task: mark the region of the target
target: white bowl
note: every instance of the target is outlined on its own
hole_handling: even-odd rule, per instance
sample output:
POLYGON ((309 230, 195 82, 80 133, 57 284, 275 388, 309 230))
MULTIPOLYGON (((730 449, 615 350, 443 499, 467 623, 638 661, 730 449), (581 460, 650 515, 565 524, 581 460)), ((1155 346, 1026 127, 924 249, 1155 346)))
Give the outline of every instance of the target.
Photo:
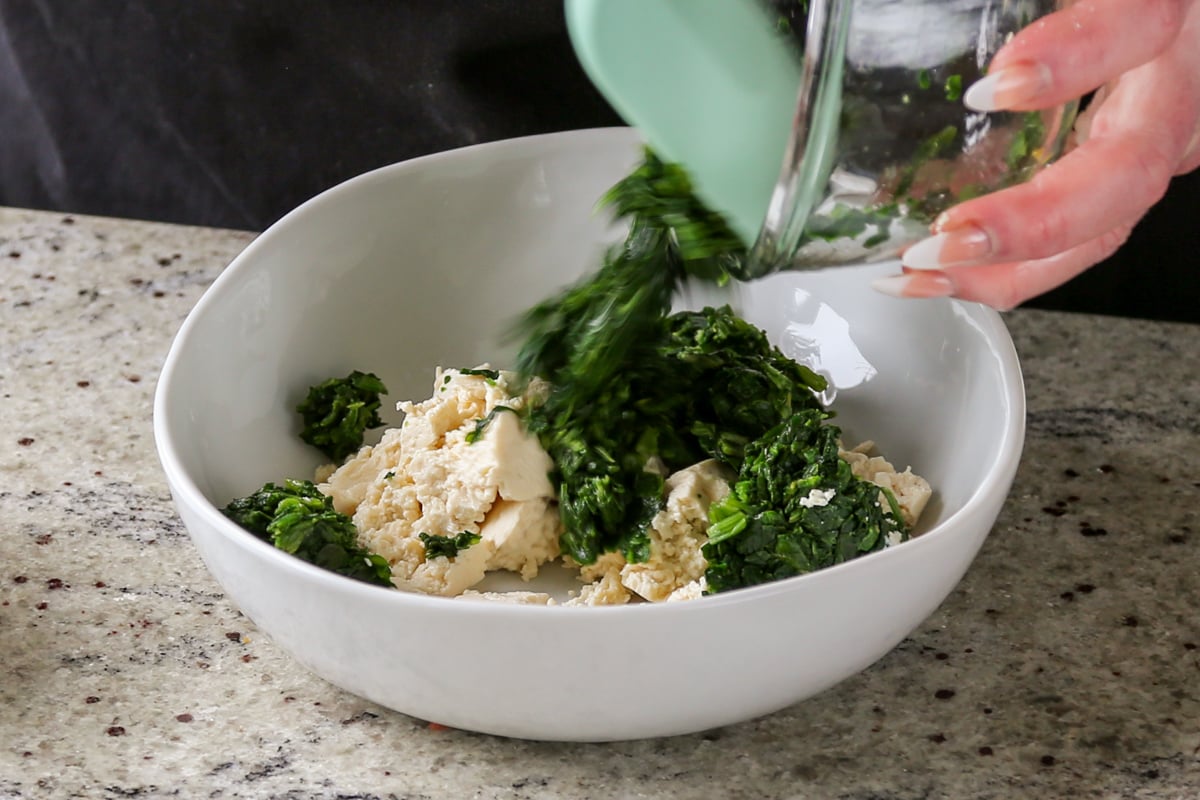
POLYGON ((591 608, 511 606, 425 596, 371 586, 325 572, 273 548, 226 520, 218 508, 272 480, 309 476, 320 458, 298 440, 294 407, 311 383, 356 369, 376 371, 393 392, 383 403, 428 397, 434 366, 506 365, 513 354, 497 337, 518 312, 593 267, 613 232, 595 201, 639 159, 638 138, 628 129, 605 129, 518 139, 443 153, 373 171, 320 194, 262 233, 217 279, 182 326, 162 370, 154 407, 158 450, 175 502, 204 562, 235 604, 271 639, 320 676, 378 704, 445 725, 514 737, 557 740, 610 740, 683 734, 757 717, 802 700, 867 667, 894 647, 942 602, 967 569, 1006 499, 1024 440, 1024 399, 1018 361, 1002 320, 990 309, 954 301, 897 301, 871 291, 868 280, 896 265, 775 276, 742 289, 743 313, 791 354, 831 376, 847 440, 874 439, 888 458, 929 478, 936 492, 917 539, 833 568, 785 581, 680 603, 591 608))

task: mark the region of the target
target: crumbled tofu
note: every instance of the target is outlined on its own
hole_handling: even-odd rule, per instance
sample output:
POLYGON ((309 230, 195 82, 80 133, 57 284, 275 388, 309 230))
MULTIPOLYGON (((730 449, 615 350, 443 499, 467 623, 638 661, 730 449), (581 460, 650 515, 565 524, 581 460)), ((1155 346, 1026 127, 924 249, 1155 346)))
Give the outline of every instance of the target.
POLYGON ((516 414, 495 410, 499 405, 518 411, 528 399, 509 390, 516 376, 501 372, 496 380, 451 369, 437 369, 432 398, 420 403, 403 402, 397 405, 406 415, 400 427, 387 431, 377 445, 364 447, 320 485, 339 511, 352 515, 363 546, 387 559, 393 570, 393 581, 398 587, 442 595, 457 595, 481 580, 489 569, 512 569, 528 579, 536 575, 540 565, 558 556, 559 521, 549 476, 552 462, 535 437, 527 433, 516 414), (480 541, 452 557, 427 558, 419 534, 453 537, 465 531, 480 535, 480 541), (476 442, 467 441, 484 418, 489 420, 476 442))
MULTIPOLYGON (((853 474, 858 478, 869 481, 892 492, 900 508, 905 525, 911 528, 916 523, 932 494, 931 486, 924 478, 913 473, 910 467, 901 473, 883 457, 870 455, 876 445, 868 440, 849 450, 840 449, 839 455, 850 464, 853 474)), ((881 492, 880 500, 881 506, 887 507, 887 501, 881 492)))
POLYGON ((527 433, 519 417, 513 413, 499 413, 491 421, 483 439, 467 446, 495 472, 491 477, 499 496, 512 501, 544 500, 555 495, 549 479, 549 473, 553 465, 550 457, 541 446, 536 437, 527 433))
POLYGON ((597 579, 583 587, 578 596, 572 598, 563 605, 570 606, 620 605, 629 602, 632 596, 628 590, 621 582, 619 569, 609 569, 601 574, 597 579))
POLYGON ((671 602, 697 599, 703 596, 707 589, 707 580, 703 576, 697 580, 684 585, 670 593, 666 598, 666 602, 671 602))
POLYGON ((362 447, 357 454, 331 473, 325 468, 319 469, 316 477, 321 491, 330 496, 337 511, 353 516, 378 478, 386 482, 390 464, 395 464, 399 458, 400 440, 399 429, 391 429, 385 433, 378 445, 362 447))
POLYGON ((444 596, 457 596, 483 579, 486 575, 488 562, 495 548, 490 543, 482 541, 468 548, 460 549, 455 557, 440 556, 433 558, 426 557, 423 543, 417 537, 405 540, 403 551, 407 557, 393 562, 391 556, 385 556, 391 564, 394 584, 400 589, 444 596))
POLYGON ((314 483, 319 484, 326 483, 329 479, 338 469, 338 465, 333 463, 328 463, 317 467, 315 471, 314 483))
POLYGON ((565 605, 598 605, 629 602, 632 598, 656 602, 685 599, 703 594, 703 576, 708 566, 701 549, 707 540, 708 507, 728 494, 730 472, 716 460, 707 460, 670 474, 665 483, 667 496, 663 507, 650 522, 650 557, 644 562, 628 564, 620 553, 604 553, 594 563, 580 567, 580 578, 586 584, 578 597, 568 601, 565 605))
POLYGON ((548 593, 521 591, 493 592, 482 592, 470 589, 457 596, 460 598, 480 600, 503 603, 514 605, 540 605, 551 606, 558 604, 548 593))
POLYGON ((700 549, 707 542, 708 512, 710 505, 729 494, 728 470, 715 460, 707 460, 673 473, 666 480, 667 497, 664 507, 652 520, 650 535, 650 556, 645 562, 625 564, 621 569, 621 584, 644 599, 656 602, 666 600, 671 593, 701 578, 707 569, 707 562, 700 549))
POLYGON ((557 508, 545 498, 517 501, 500 498, 491 508, 481 528, 481 540, 493 544, 494 550, 488 564, 488 570, 501 569, 519 573, 526 581, 535 577, 541 565, 557 557, 559 553, 558 541, 560 526, 557 508))
POLYGON ((617 552, 608 552, 600 555, 592 564, 584 565, 577 565, 568 559, 568 563, 579 568, 580 573, 579 578, 585 583, 590 583, 598 581, 611 572, 617 573, 619 583, 619 572, 626 562, 622 555, 617 552))
POLYGON ((831 489, 827 490, 822 490, 814 487, 806 497, 800 499, 800 506, 810 508, 827 506, 836 494, 836 490, 831 489))

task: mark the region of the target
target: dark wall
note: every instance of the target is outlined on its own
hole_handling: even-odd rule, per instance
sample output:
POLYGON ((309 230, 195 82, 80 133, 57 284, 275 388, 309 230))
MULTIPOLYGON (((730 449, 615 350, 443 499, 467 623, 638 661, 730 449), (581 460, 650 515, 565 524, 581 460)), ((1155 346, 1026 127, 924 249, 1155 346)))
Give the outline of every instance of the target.
MULTIPOLYGON (((260 230, 301 201, 359 172, 407 158, 473 143, 543 132, 621 123, 578 68, 566 37, 560 0, 118 0, 0 0, 0 204, 260 230)), ((1095 312, 1200 321, 1194 272, 1200 261, 1200 174, 1177 180, 1167 201, 1154 210, 1117 257, 1033 304, 1095 312)))
POLYGON ((0 199, 5 203, 259 229, 304 199, 361 171, 429 152, 523 134, 620 122, 578 70, 564 33, 559 0, 259 0, 0 0, 0 180, 0 199))

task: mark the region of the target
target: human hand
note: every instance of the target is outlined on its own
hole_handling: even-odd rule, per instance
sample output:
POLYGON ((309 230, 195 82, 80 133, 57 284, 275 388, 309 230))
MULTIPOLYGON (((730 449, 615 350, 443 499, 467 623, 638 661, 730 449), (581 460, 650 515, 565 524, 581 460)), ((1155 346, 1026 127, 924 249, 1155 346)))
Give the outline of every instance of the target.
POLYGON ((955 296, 1006 310, 1060 285, 1111 255, 1124 243, 1141 217, 1164 195, 1171 179, 1200 167, 1200 0, 1081 0, 1070 7, 1035 22, 1002 48, 989 67, 989 75, 970 88, 963 100, 978 111, 1026 111, 1050 107, 1098 89, 1097 94, 1076 125, 1076 147, 1025 184, 962 203, 946 211, 933 223, 932 236, 910 247, 902 256, 903 274, 875 281, 875 289, 899 297, 955 296))

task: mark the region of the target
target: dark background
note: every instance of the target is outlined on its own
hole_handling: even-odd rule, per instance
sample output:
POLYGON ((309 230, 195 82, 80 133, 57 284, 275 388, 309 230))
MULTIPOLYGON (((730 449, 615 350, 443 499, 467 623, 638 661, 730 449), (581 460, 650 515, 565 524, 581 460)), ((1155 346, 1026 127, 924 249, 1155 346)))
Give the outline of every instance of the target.
MULTIPOLYGON (((0 0, 0 205, 261 230, 299 202, 362 171, 423 154, 501 138, 622 123, 584 77, 568 44, 560 0, 266 0, 0 0)), ((1118 254, 1061 289, 1030 302, 1031 306, 1200 322, 1200 291, 1193 276, 1200 261, 1200 173, 1179 178, 1118 254)))

